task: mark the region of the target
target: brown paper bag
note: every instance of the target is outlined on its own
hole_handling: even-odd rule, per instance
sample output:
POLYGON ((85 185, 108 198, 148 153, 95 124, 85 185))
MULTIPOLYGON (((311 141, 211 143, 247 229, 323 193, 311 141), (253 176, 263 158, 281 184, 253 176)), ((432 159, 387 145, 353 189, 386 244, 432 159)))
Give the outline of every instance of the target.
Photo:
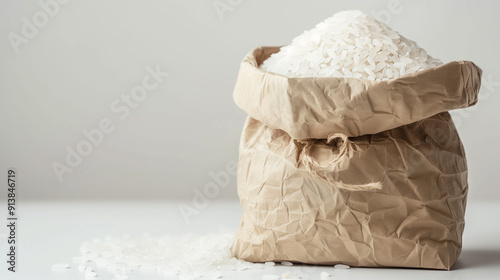
POLYGON ((242 219, 231 249, 233 256, 252 262, 281 261, 330 265, 341 263, 353 266, 376 267, 406 267, 450 269, 460 254, 467 192, 467 166, 463 146, 448 111, 476 104, 482 72, 473 62, 457 61, 392 80, 379 82, 349 78, 289 78, 260 70, 258 66, 271 54, 278 51, 280 47, 260 47, 248 54, 243 60, 234 92, 234 99, 237 105, 249 114, 241 138, 238 171, 238 193, 244 210, 242 219))

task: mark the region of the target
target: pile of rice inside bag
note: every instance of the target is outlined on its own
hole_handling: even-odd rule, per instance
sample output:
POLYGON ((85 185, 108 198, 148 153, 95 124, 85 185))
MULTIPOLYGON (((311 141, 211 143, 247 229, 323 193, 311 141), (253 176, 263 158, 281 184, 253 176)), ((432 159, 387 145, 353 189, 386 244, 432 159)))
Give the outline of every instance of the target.
POLYGON ((261 66, 262 70, 279 74, 289 77, 341 77, 365 79, 378 81, 398 78, 398 77, 441 65, 441 61, 430 56, 414 42, 405 38, 382 22, 360 11, 355 10, 340 12, 318 24, 312 29, 295 38, 290 45, 281 48, 279 52, 272 54, 261 66))

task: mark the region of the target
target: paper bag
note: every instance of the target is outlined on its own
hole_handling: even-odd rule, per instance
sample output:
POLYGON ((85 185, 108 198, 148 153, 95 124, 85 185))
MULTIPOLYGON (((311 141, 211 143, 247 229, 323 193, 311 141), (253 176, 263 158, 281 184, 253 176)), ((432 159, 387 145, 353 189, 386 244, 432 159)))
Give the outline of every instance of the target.
POLYGON ((319 77, 301 78, 290 78, 260 70, 258 66, 271 54, 278 51, 280 47, 260 47, 248 54, 243 60, 234 92, 234 99, 237 105, 249 115, 243 130, 240 145, 238 171, 238 192, 243 210, 243 216, 231 249, 234 257, 254 262, 279 261, 330 265, 341 263, 353 266, 372 267, 407 267, 441 269, 450 269, 461 252, 467 191, 467 165, 464 150, 455 126, 447 111, 470 106, 476 103, 481 79, 481 70, 472 62, 456 61, 395 79, 380 82, 350 78, 319 77))

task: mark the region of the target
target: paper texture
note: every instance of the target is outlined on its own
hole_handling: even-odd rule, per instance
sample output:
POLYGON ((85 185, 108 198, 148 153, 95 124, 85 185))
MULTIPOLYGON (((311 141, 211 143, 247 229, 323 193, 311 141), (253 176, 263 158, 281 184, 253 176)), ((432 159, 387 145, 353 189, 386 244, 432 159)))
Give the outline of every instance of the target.
POLYGON ((249 115, 241 138, 238 171, 238 193, 244 210, 242 220, 231 249, 233 256, 252 262, 287 261, 314 264, 342 264, 370 267, 406 267, 450 269, 460 254, 467 192, 467 167, 464 149, 448 111, 476 104, 481 78, 481 71, 473 62, 457 61, 392 80, 379 82, 348 78, 289 78, 260 70, 258 66, 271 54, 278 51, 280 47, 260 47, 248 54, 242 62, 234 93, 235 103, 249 115))

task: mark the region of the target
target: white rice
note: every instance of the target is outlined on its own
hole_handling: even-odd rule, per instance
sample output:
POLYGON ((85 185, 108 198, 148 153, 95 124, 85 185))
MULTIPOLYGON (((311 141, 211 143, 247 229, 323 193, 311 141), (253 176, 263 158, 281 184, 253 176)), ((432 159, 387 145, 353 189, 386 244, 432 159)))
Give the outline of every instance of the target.
MULTIPOLYGON (((181 279, 212 279, 225 278, 225 274, 237 271, 260 270, 265 275, 265 269, 271 269, 278 264, 274 262, 256 263, 249 262, 232 257, 230 250, 234 236, 234 232, 228 231, 222 231, 218 233, 203 235, 191 234, 180 236, 167 235, 158 237, 153 237, 146 234, 140 237, 120 236, 94 240, 90 242, 85 242, 80 248, 81 256, 73 257, 73 262, 78 264, 78 270, 87 278, 99 277, 90 265, 96 264, 98 267, 105 268, 114 275, 115 279, 128 279, 132 271, 153 270, 166 277, 177 277, 181 279)), ((296 279, 306 275, 298 270, 288 273, 286 279, 296 279)), ((293 266, 292 262, 282 261, 280 266, 293 266)), ((70 266, 67 264, 58 264, 53 267, 65 266, 70 266)), ((263 275, 271 279, 275 276, 263 275)))
MULTIPOLYGON (((265 268, 271 268, 277 264, 273 262, 259 263, 253 263, 231 257, 230 249, 234 236, 233 232, 223 231, 216 234, 199 235, 193 234, 181 236, 173 236, 167 235, 159 237, 153 237, 146 234, 140 237, 123 236, 119 237, 108 237, 104 239, 96 239, 91 242, 86 242, 80 247, 81 255, 73 258, 73 262, 79 263, 78 269, 86 277, 97 277, 96 273, 87 263, 92 260, 98 267, 105 267, 118 279, 128 279, 130 271, 141 270, 154 270, 165 276, 176 276, 180 279, 216 279, 222 277, 223 273, 232 271, 255 270, 261 270, 265 268)), ((294 264, 284 261, 280 265, 289 266, 294 264)))
POLYGON ((207 235, 197 235, 152 237, 148 235, 134 238, 128 236, 118 237, 109 237, 103 240, 99 239, 83 244, 80 249, 82 255, 79 259, 83 261, 92 260, 99 266, 104 266, 113 271, 122 272, 137 270, 156 270, 163 275, 177 275, 187 278, 195 279, 203 275, 211 275, 215 277, 220 274, 218 270, 224 271, 250 268, 255 264, 231 258, 230 248, 235 234, 227 233, 207 235))
POLYGON ((350 267, 350 266, 343 264, 337 264, 333 267, 339 269, 349 269, 350 267))
POLYGON ((59 263, 52 265, 52 268, 53 270, 66 269, 70 268, 70 265, 67 263, 59 263))
POLYGON ((290 45, 282 47, 279 52, 272 55, 260 66, 262 70, 279 74, 289 77, 341 77, 365 79, 378 81, 391 79, 441 65, 441 61, 430 56, 414 42, 405 38, 385 24, 359 10, 340 12, 318 24, 312 29, 295 38, 290 45))

